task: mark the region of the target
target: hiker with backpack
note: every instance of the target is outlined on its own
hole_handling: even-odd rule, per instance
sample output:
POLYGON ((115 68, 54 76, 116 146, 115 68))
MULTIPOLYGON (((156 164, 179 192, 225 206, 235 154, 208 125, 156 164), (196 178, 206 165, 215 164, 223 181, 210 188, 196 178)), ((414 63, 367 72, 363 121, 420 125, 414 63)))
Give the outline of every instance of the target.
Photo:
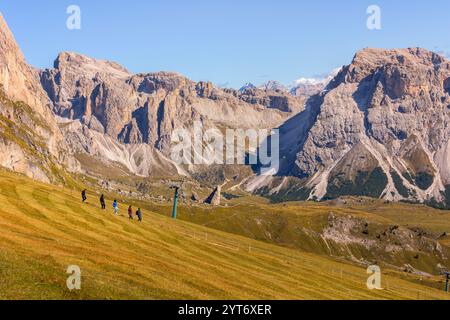
POLYGON ((102 210, 105 210, 106 208, 105 198, 103 194, 101 194, 100 198, 100 202, 102 210))
POLYGON ((138 208, 138 210, 136 212, 136 216, 138 217, 138 221, 141 222, 142 222, 142 213, 140 208, 138 208))
POLYGON ((128 209, 128 213, 130 221, 131 220, 133 220, 133 210, 131 204, 128 209))
POLYGON ((114 200, 113 205, 114 210, 114 214, 117 216, 119 211, 118 204, 117 200, 114 200))
POLYGON ((81 194, 82 196, 82 203, 85 203, 87 200, 86 191, 88 190, 84 189, 81 194))

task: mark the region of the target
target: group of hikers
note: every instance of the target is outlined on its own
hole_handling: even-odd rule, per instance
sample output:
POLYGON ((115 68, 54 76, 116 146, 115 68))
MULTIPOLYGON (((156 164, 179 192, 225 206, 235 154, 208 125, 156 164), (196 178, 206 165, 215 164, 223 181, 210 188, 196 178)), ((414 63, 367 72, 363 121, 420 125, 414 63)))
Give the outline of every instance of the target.
MULTIPOLYGON (((119 213, 119 206, 117 201, 116 198, 113 202, 113 207, 114 213, 117 217, 119 213)), ((100 199, 100 203, 102 210, 106 210, 106 203, 104 194, 101 194, 100 199)), ((138 208, 135 213, 139 222, 142 222, 142 212, 140 208, 138 208)), ((86 203, 87 199, 87 195, 86 194, 87 191, 88 190, 84 189, 81 194, 82 194, 82 203, 86 203)), ((133 209, 131 205, 128 208, 128 215, 130 220, 133 220, 133 209)))

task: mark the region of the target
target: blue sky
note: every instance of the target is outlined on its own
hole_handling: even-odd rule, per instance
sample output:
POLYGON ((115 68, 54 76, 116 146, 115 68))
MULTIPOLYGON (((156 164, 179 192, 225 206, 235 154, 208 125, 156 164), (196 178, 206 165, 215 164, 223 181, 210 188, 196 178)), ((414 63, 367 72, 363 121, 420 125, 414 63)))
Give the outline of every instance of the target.
POLYGON ((420 46, 435 51, 450 52, 450 0, 423 1, 391 0, 310 0, 208 0, 44 0, 36 1, 22 0, 1 0, 0 10, 11 28, 29 63, 39 68, 50 67, 60 51, 74 51, 98 58, 112 60, 120 63, 133 72, 147 72, 165 70, 179 72, 194 80, 209 80, 220 86, 239 87, 246 82, 258 84, 271 79, 287 84, 301 77, 315 77, 350 62, 355 52, 365 47, 379 47, 386 48, 420 46), (381 7, 382 30, 373 31, 366 29, 366 9, 371 3, 381 7), (79 5, 82 13, 82 30, 68 30, 66 26, 66 8, 72 4, 79 5))

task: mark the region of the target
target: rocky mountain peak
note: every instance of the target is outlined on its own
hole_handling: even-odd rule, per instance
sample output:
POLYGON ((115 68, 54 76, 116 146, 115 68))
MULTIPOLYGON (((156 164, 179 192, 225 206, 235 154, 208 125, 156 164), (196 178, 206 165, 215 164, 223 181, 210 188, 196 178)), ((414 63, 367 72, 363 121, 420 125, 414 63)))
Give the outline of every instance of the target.
POLYGON ((23 54, 15 40, 14 37, 2 15, 0 13, 0 82, 7 96, 14 100, 19 100, 24 102, 35 108, 38 112, 43 113, 48 102, 42 89, 39 84, 37 71, 29 66, 26 62, 23 54))
POLYGON ((1 48, 0 54, 3 58, 7 53, 12 52, 17 54, 16 57, 17 60, 24 60, 23 55, 14 38, 14 37, 1 13, 0 14, 0 50, 1 48))
POLYGON ((344 81, 348 83, 358 83, 380 71, 385 74, 390 73, 395 73, 399 75, 413 73, 425 73, 425 75, 444 70, 449 71, 449 62, 442 56, 433 52, 420 48, 394 49, 389 50, 383 49, 366 48, 356 53, 350 65, 344 68, 335 80, 339 82, 344 81))
POLYGON ((351 64, 355 65, 362 64, 370 64, 377 65, 389 63, 404 64, 417 64, 434 65, 443 63, 447 60, 442 56, 423 48, 415 47, 417 48, 393 49, 365 48, 357 52, 351 64))
MULTIPOLYGON (((344 195, 362 195, 396 201, 404 199, 423 202, 443 202, 450 190, 450 129, 447 124, 450 120, 450 69, 448 60, 434 53, 420 48, 390 50, 376 49, 365 49, 357 53, 350 64, 342 69, 322 93, 309 101, 304 111, 291 119, 281 127, 282 174, 294 178, 298 186, 297 194, 301 197, 322 199, 335 198, 344 195)), ((295 189, 283 179, 279 189, 288 188, 295 189)))
POLYGON ((253 84, 249 82, 245 84, 239 89, 239 92, 243 93, 248 90, 252 90, 256 89, 256 86, 253 84))
POLYGON ((14 38, 2 15, 0 15, 0 119, 4 120, 0 122, 0 165, 24 173, 31 177, 44 181, 50 181, 49 162, 58 162, 67 164, 66 160, 60 151, 60 145, 62 137, 55 118, 51 111, 51 103, 41 85, 38 70, 31 67, 26 63, 24 56, 14 38), (11 139, 5 139, 4 133, 12 129, 11 139), (37 155, 48 155, 45 159, 37 159, 37 155))
POLYGON ((130 72, 124 67, 117 63, 104 60, 100 60, 96 59, 80 54, 72 52, 61 52, 58 56, 54 63, 54 68, 59 70, 70 69, 76 69, 83 72, 85 76, 93 77, 97 74, 108 74, 108 76, 113 76, 119 78, 126 78, 131 76, 130 72))

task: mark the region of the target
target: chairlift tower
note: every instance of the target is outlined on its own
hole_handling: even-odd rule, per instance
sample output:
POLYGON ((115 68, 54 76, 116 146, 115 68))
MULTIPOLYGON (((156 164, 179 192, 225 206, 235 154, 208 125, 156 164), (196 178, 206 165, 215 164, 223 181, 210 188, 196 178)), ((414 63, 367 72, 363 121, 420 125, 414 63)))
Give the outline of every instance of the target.
POLYGON ((449 288, 450 279, 450 272, 444 272, 444 274, 446 277, 445 288, 445 290, 448 294, 450 287, 449 288))
POLYGON ((179 191, 180 187, 176 186, 173 186, 170 188, 175 190, 174 195, 173 208, 172 213, 172 217, 173 219, 177 219, 177 207, 178 203, 179 191))

